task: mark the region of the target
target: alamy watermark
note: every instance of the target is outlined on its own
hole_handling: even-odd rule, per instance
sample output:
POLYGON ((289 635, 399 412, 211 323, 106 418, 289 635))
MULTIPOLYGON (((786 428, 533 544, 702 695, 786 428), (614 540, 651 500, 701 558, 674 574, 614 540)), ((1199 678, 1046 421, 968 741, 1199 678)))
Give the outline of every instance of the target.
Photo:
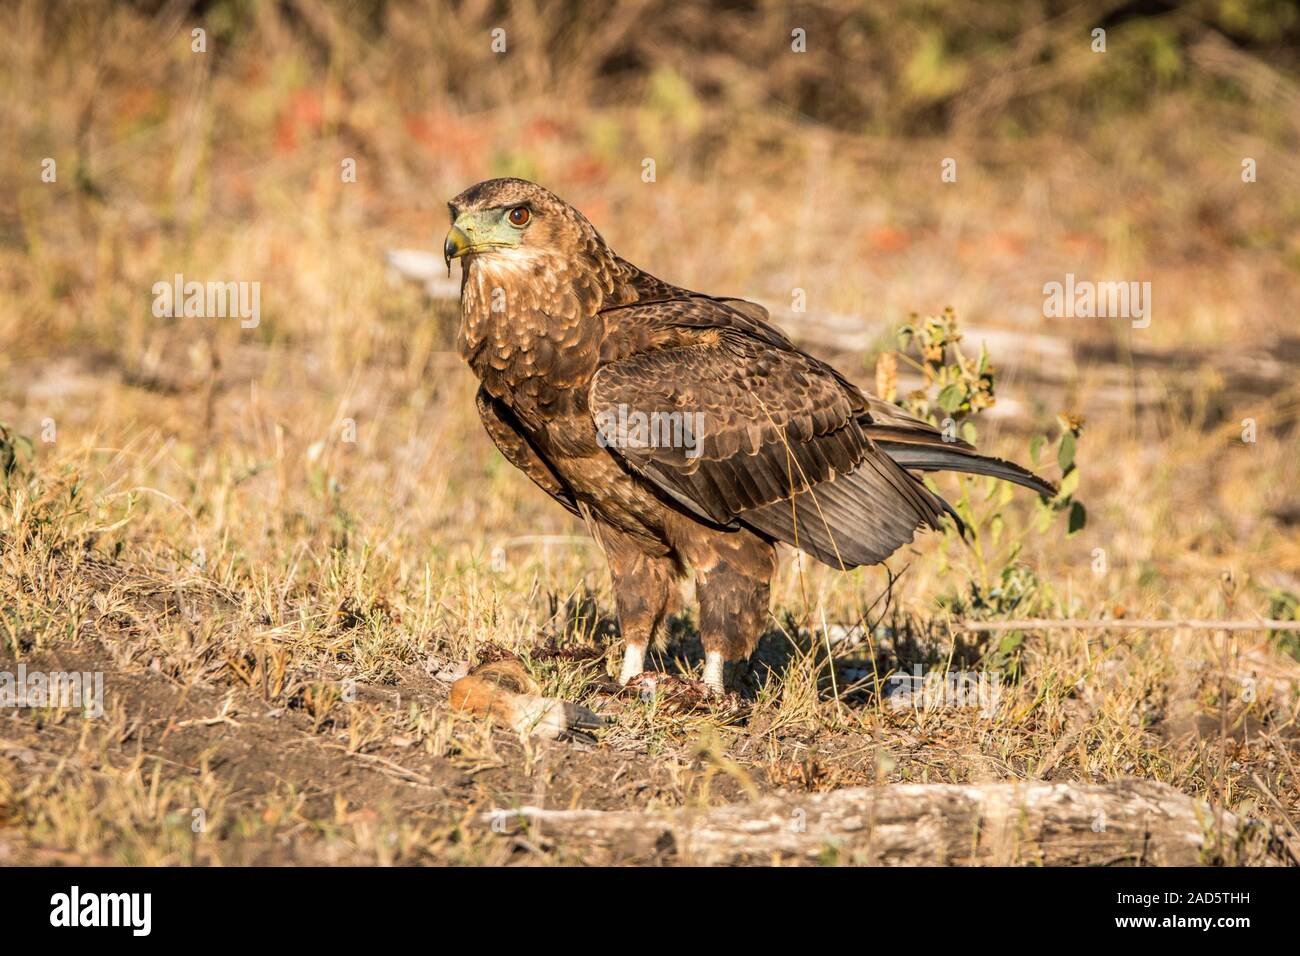
POLYGON ((51 707, 80 708, 86 717, 95 718, 103 716, 103 672, 29 671, 26 664, 19 663, 16 672, 0 671, 0 708, 42 708, 51 707))
POLYGON ((603 410, 595 416, 598 433, 597 440, 601 447, 626 448, 682 448, 687 459, 694 459, 701 454, 704 431, 704 412, 662 411, 647 412, 630 408, 625 404, 620 404, 615 408, 603 410))
POLYGON ((79 886, 73 885, 68 893, 56 893, 50 898, 51 911, 49 920, 52 927, 129 927, 135 937, 150 936, 152 894, 147 892, 117 893, 82 892, 79 886))
POLYGON ((182 274, 176 273, 170 282, 163 280, 153 284, 152 291, 154 298, 152 312, 156 318, 179 318, 184 317, 217 318, 238 317, 242 328, 256 328, 260 322, 260 282, 236 281, 187 282, 182 274))
POLYGON ((1133 328, 1144 329, 1151 324, 1151 283, 1134 281, 1097 282, 1087 280, 1076 280, 1074 273, 1067 273, 1064 282, 1050 281, 1044 284, 1042 291, 1044 298, 1043 313, 1046 318, 1129 318, 1133 328))
POLYGON ((992 717, 996 711, 1002 695, 1002 673, 994 671, 925 671, 921 664, 914 664, 910 673, 899 672, 889 675, 886 697, 892 710, 978 709, 981 717, 992 717))

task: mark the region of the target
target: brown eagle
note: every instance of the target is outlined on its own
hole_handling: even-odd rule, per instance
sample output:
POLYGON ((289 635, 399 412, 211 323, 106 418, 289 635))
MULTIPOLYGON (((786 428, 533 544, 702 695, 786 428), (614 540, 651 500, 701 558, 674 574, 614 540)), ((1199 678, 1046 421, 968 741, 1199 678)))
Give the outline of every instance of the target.
POLYGON ((462 258, 460 351, 481 382, 476 401, 484 426, 504 456, 565 508, 583 518, 609 560, 625 653, 622 682, 643 672, 645 650, 663 623, 681 576, 693 571, 700 608, 699 627, 706 656, 703 681, 714 694, 723 692, 723 662, 748 658, 769 612, 770 580, 777 566, 776 542, 785 542, 837 569, 880 563, 922 528, 938 528, 951 507, 925 486, 915 472, 950 470, 997 476, 1051 496, 1053 486, 1015 464, 986 456, 856 386, 832 367, 796 347, 755 303, 689 291, 662 281, 619 257, 581 213, 537 183, 506 177, 476 184, 449 202, 452 226, 444 244, 445 259, 462 258))

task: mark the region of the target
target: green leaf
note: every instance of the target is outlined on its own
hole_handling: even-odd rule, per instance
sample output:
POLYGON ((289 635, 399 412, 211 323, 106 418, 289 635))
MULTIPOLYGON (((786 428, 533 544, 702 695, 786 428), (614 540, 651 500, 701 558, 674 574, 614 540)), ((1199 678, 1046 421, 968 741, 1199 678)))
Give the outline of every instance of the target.
POLYGON ((1075 435, 1071 432, 1066 432, 1062 437, 1058 451, 1058 463, 1063 473, 1068 472, 1073 465, 1076 445, 1075 435))
POLYGON ((1067 536, 1071 536, 1083 529, 1086 524, 1087 517, 1085 508, 1081 502, 1075 501, 1071 506, 1068 519, 1067 536))
POLYGON ((964 399, 964 395, 962 389, 953 383, 944 387, 938 396, 937 400, 939 405, 947 412, 952 413, 956 411, 961 405, 964 399))
POLYGON ((1076 468, 1069 471, 1061 480, 1059 487, 1058 497, 1062 498, 1066 498, 1073 494, 1079 483, 1080 471, 1076 468))
POLYGON ((977 444, 977 430, 973 422, 967 421, 961 425, 961 436, 963 440, 972 445, 977 444))
POLYGON ((1038 467, 1042 447, 1045 441, 1044 435, 1037 435, 1031 440, 1029 448, 1032 465, 1038 467))

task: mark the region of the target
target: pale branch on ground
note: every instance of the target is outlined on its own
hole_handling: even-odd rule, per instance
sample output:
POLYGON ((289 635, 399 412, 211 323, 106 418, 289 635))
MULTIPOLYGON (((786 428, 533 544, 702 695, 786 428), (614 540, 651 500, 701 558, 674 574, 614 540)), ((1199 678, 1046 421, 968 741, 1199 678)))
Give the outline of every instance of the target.
POLYGON ((1261 631, 1267 630, 1295 632, 1300 630, 1300 621, 1288 620, 1221 620, 1199 619, 1048 619, 1036 618, 1032 619, 989 621, 952 621, 954 629, 972 632, 998 632, 1018 630, 1067 629, 1092 630, 1170 630, 1261 631))
POLYGON ((708 809, 687 808, 658 811, 548 810, 528 806, 482 814, 479 821, 504 834, 527 835, 527 840, 589 862, 659 861, 706 865, 774 862, 850 862, 881 865, 1203 865, 1212 863, 1282 865, 1293 861, 1285 845, 1267 824, 1213 808, 1165 784, 1137 779, 1101 784, 1035 781, 973 785, 905 784, 804 794, 784 794, 708 809))

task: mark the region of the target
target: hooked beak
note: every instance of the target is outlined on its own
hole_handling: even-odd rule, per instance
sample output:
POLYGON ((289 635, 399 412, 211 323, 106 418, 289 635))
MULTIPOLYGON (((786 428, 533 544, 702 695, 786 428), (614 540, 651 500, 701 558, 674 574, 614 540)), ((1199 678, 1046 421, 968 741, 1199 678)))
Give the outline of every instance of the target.
POLYGON ((453 225, 448 233, 444 242, 444 257, 450 276, 450 260, 464 256, 471 248, 472 244, 468 235, 458 226, 453 225))

